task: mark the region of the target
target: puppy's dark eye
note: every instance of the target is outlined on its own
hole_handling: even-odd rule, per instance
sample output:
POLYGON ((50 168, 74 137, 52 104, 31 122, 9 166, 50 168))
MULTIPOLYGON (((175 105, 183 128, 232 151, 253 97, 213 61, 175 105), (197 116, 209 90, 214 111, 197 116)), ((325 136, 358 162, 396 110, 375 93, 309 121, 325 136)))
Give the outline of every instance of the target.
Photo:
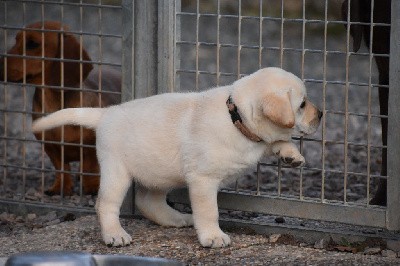
POLYGON ((305 107, 306 103, 305 99, 301 104, 300 107, 301 109, 305 107))
POLYGON ((27 40, 26 43, 26 48, 27 50, 31 50, 36 48, 40 46, 41 45, 33 40, 27 40))

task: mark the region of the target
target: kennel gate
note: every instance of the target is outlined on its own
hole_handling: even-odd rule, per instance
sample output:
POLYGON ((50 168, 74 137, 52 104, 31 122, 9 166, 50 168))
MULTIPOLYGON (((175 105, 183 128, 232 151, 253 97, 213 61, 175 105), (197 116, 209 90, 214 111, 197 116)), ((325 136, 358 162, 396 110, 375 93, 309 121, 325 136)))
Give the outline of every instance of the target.
MULTIPOLYGON (((132 5, 126 2, 124 8, 135 10, 135 42, 134 76, 136 80, 132 94, 146 95, 146 88, 158 88, 157 93, 177 91, 200 90, 212 86, 228 84, 241 77, 264 66, 280 66, 290 70, 293 66, 283 63, 290 54, 297 53, 300 58, 298 67, 292 71, 299 75, 314 90, 315 84, 319 84, 323 103, 324 119, 321 125, 322 133, 319 137, 294 138, 305 153, 308 142, 319 143, 322 159, 318 165, 304 167, 297 171, 299 188, 295 195, 285 195, 281 182, 284 166, 276 162, 261 162, 257 168, 257 172, 252 180, 255 185, 250 189, 241 189, 238 181, 235 187, 223 188, 218 197, 220 209, 236 210, 334 222, 399 230, 399 191, 398 136, 390 133, 387 147, 388 153, 388 178, 388 202, 386 208, 370 205, 369 200, 373 195, 372 181, 383 177, 370 169, 373 159, 372 149, 381 150, 385 148, 381 143, 371 139, 378 138, 371 131, 379 125, 379 119, 389 119, 390 132, 395 132, 399 125, 396 87, 399 83, 399 67, 394 60, 390 60, 390 88, 389 117, 381 116, 372 110, 373 102, 379 83, 373 80, 375 56, 387 56, 366 51, 352 52, 350 48, 351 38, 347 21, 332 17, 332 12, 328 10, 334 5, 334 1, 321 1, 316 5, 320 14, 313 18, 305 13, 311 1, 221 1, 174 1, 137 1, 132 5), (353 111, 349 105, 349 89, 367 87, 367 111, 353 111), (343 193, 340 199, 329 199, 325 194, 324 183, 329 175, 342 175, 343 193), (331 169, 324 164, 329 151, 329 145, 338 144, 343 146, 343 170, 331 169), (344 110, 334 110, 327 106, 326 97, 327 88, 342 86, 344 91, 344 110), (344 119, 343 137, 339 140, 328 139, 327 135, 329 115, 339 115, 344 119), (348 135, 353 117, 362 117, 367 123, 366 141, 352 140, 348 135), (366 148, 367 169, 363 172, 352 168, 353 163, 348 157, 351 152, 350 146, 366 148), (351 80, 350 74, 353 57, 363 57, 368 74, 367 80, 363 82, 351 80), (351 191, 348 186, 353 185, 348 179, 355 176, 363 178, 366 183, 365 200, 351 201, 351 191), (275 193, 269 193, 263 188, 262 167, 271 167, 277 170, 277 187, 275 193), (343 55, 344 78, 338 79, 331 79, 327 72, 330 68, 328 58, 343 55), (298 47, 286 46, 286 29, 294 23, 298 23, 300 35, 298 47), (307 65, 318 63, 305 59, 311 54, 320 54, 322 58, 319 70, 321 74, 320 78, 308 77, 307 65), (307 47, 306 35, 317 27, 321 30, 322 48, 307 47), (321 179, 320 193, 308 195, 301 186, 310 178, 321 179), (333 37, 328 35, 340 28, 343 32, 344 47, 332 48, 329 44, 333 37), (286 8, 291 4, 296 6, 300 2, 300 18, 292 14, 286 15, 286 8), (265 41, 265 32, 278 40, 275 45, 269 45, 265 41), (276 53, 277 63, 265 60, 267 53, 276 53), (141 41, 144 37, 142 31, 150 34, 152 40, 144 45, 141 41), (276 32, 265 30, 267 23, 277 23, 276 32), (269 13, 267 3, 276 5, 277 14, 269 13), (154 60, 140 58, 144 55, 155 55, 154 60), (237 58, 233 62, 223 63, 229 56, 237 58), (306 172, 319 173, 319 177, 312 177, 306 172), (257 28, 254 35, 247 34, 253 27, 257 28), (223 31, 228 31, 231 36, 222 36, 223 31), (154 17, 158 17, 158 23, 152 23, 154 17), (256 64, 250 64, 246 61, 255 60, 256 64), (142 69, 151 70, 141 74, 142 69), (151 47, 156 43, 157 50, 151 47), (249 21, 254 23, 246 26, 249 21)), ((399 18, 400 4, 393 0, 391 33, 395 33, 399 28, 399 18)), ((177 203, 188 203, 187 190, 179 190, 171 193, 168 200, 177 203)), ((394 59, 399 53, 399 43, 396 34, 392 34, 390 53, 394 59)), ((371 21, 371 36, 375 26, 389 27, 389 24, 377 23, 371 21)), ((351 22, 355 24, 367 25, 361 22, 351 22)))
MULTIPOLYGON (((1 2, 1 56, 4 62, 16 32, 34 20, 35 16, 27 15, 36 9, 36 19, 44 21, 48 17, 70 23, 73 10, 78 16, 70 31, 79 38, 82 45, 89 43, 96 48, 97 55, 92 64, 118 67, 122 73, 122 101, 173 91, 201 90, 207 87, 227 84, 262 67, 277 66, 293 72, 304 80, 311 96, 320 100, 324 115, 319 135, 294 140, 311 163, 300 169, 289 169, 275 160, 265 160, 258 165, 256 173, 251 172, 239 179, 235 186, 223 188, 219 196, 219 208, 279 216, 320 220, 400 230, 400 215, 397 208, 400 202, 399 136, 393 133, 388 135, 388 207, 371 206, 367 201, 373 196, 373 182, 382 176, 378 173, 380 152, 384 148, 380 142, 379 121, 382 117, 373 109, 377 104, 377 88, 374 57, 378 55, 366 50, 352 53, 349 27, 333 12, 339 1, 242 0, 232 1, 216 0, 204 1, 188 0, 116 1, 56 1, 22 0, 1 2), (14 9, 23 10, 21 20, 13 25, 6 13, 14 9), (351 109, 354 98, 367 105, 367 109, 351 109), (363 68, 367 74, 360 80, 354 69, 363 68), (356 157, 361 154, 367 169, 356 168, 362 160, 356 157), (55 8, 56 15, 48 15, 45 10, 55 8), (333 128, 340 128, 341 132, 329 135, 333 128), (355 96, 354 90, 364 91, 363 96, 355 96), (338 67, 344 68, 339 74, 331 75, 338 67), (353 124, 362 124, 363 120, 367 126, 353 128, 353 124), (97 21, 84 21, 94 15, 97 21), (104 31, 107 24, 115 26, 104 31), (357 138, 358 132, 367 139, 357 138), (105 16, 108 11, 113 18, 105 16)), ((0 199, 0 210, 27 212, 31 210, 51 209, 76 212, 92 212, 95 198, 82 195, 82 187, 77 188, 79 196, 47 198, 43 195, 46 180, 56 172, 46 160, 41 141, 35 139, 29 131, 31 111, 29 105, 31 87, 13 82, 1 82, 2 105, 1 152, 2 193, 0 199), (38 197, 27 196, 27 182, 39 175, 38 197), (22 95, 22 105, 10 106, 10 90, 17 88, 22 95), (8 195, 8 183, 15 177, 21 178, 22 185, 16 193, 8 195), (21 130, 13 135, 10 120, 21 120, 21 130), (32 164, 25 157, 33 151, 40 161, 32 164), (17 145, 17 158, 9 155, 13 145, 17 145)), ((389 132, 398 132, 400 120, 398 104, 400 95, 396 88, 400 86, 400 64, 391 59, 390 68, 389 132)), ((392 33, 400 31, 400 2, 392 1, 392 33)), ((398 34, 391 34, 391 58, 399 58, 400 51, 398 34)), ((130 214, 134 211, 134 194, 131 189, 123 205, 123 213, 130 214)), ((176 203, 187 203, 186 191, 179 190, 171 193, 169 200, 176 203)), ((77 176, 82 176, 82 169, 70 171, 77 176)), ((373 27, 390 25, 371 22, 373 27)))

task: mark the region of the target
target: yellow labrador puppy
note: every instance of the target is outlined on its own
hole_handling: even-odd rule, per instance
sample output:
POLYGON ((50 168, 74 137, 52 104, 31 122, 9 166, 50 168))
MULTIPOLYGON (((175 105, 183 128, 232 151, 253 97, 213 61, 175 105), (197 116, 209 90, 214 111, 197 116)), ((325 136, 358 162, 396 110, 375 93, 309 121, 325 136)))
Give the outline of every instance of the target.
POLYGON ((304 164, 304 158, 290 139, 294 133, 302 135, 314 133, 319 125, 322 114, 306 97, 306 89, 302 81, 294 75, 278 68, 264 68, 229 85, 197 93, 169 93, 131 101, 119 105, 106 108, 74 108, 61 110, 34 122, 32 130, 36 132, 68 124, 84 126, 95 130, 97 138, 97 154, 101 169, 101 182, 96 208, 100 221, 103 238, 106 244, 114 246, 129 245, 132 239, 121 226, 119 220, 120 207, 133 178, 139 184, 136 199, 137 207, 145 217, 161 225, 179 227, 194 225, 201 245, 205 247, 222 247, 230 245, 231 239, 219 228, 218 219, 217 192, 221 182, 238 175, 245 169, 255 165, 263 155, 278 155, 285 162, 295 167, 304 164), (188 185, 193 215, 183 214, 166 205, 166 195, 171 189, 188 185))

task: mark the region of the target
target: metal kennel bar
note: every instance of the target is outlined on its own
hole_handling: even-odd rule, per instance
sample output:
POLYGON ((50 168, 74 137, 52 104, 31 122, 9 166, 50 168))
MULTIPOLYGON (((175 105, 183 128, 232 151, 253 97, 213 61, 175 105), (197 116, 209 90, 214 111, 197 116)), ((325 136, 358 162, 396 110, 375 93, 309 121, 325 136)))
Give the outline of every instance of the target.
POLYGON ((400 31, 400 5, 399 1, 392 1, 391 26, 391 33, 390 52, 391 56, 390 65, 390 70, 389 91, 390 95, 389 99, 388 144, 388 176, 387 185, 388 191, 387 214, 387 228, 391 230, 400 230, 400 214, 398 210, 400 199, 400 167, 399 163, 400 157, 399 145, 400 141, 400 137, 397 133, 400 128, 400 105, 399 107, 400 94, 399 90, 400 86, 400 79, 399 75, 400 71, 400 65, 397 59, 400 55, 400 38, 397 33, 400 31))

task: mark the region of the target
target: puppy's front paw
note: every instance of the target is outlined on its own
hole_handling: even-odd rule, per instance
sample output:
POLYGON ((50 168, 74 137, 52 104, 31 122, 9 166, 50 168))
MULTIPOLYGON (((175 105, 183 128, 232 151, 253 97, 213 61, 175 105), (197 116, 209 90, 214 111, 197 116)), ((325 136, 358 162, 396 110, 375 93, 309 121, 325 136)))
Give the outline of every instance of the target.
POLYGON ((113 232, 107 232, 103 233, 103 239, 106 245, 110 247, 114 246, 115 247, 125 246, 130 245, 131 241, 132 243, 132 238, 125 230, 121 228, 120 230, 113 232))
POLYGON ((230 237, 226 234, 221 231, 220 232, 214 233, 207 233, 199 234, 199 240, 202 246, 205 247, 217 248, 226 247, 230 245, 231 243, 230 237))
POLYGON ((300 153, 298 156, 290 157, 281 157, 282 162, 284 162, 286 164, 292 165, 290 166, 293 167, 293 168, 303 166, 305 164, 305 160, 303 156, 300 153))

